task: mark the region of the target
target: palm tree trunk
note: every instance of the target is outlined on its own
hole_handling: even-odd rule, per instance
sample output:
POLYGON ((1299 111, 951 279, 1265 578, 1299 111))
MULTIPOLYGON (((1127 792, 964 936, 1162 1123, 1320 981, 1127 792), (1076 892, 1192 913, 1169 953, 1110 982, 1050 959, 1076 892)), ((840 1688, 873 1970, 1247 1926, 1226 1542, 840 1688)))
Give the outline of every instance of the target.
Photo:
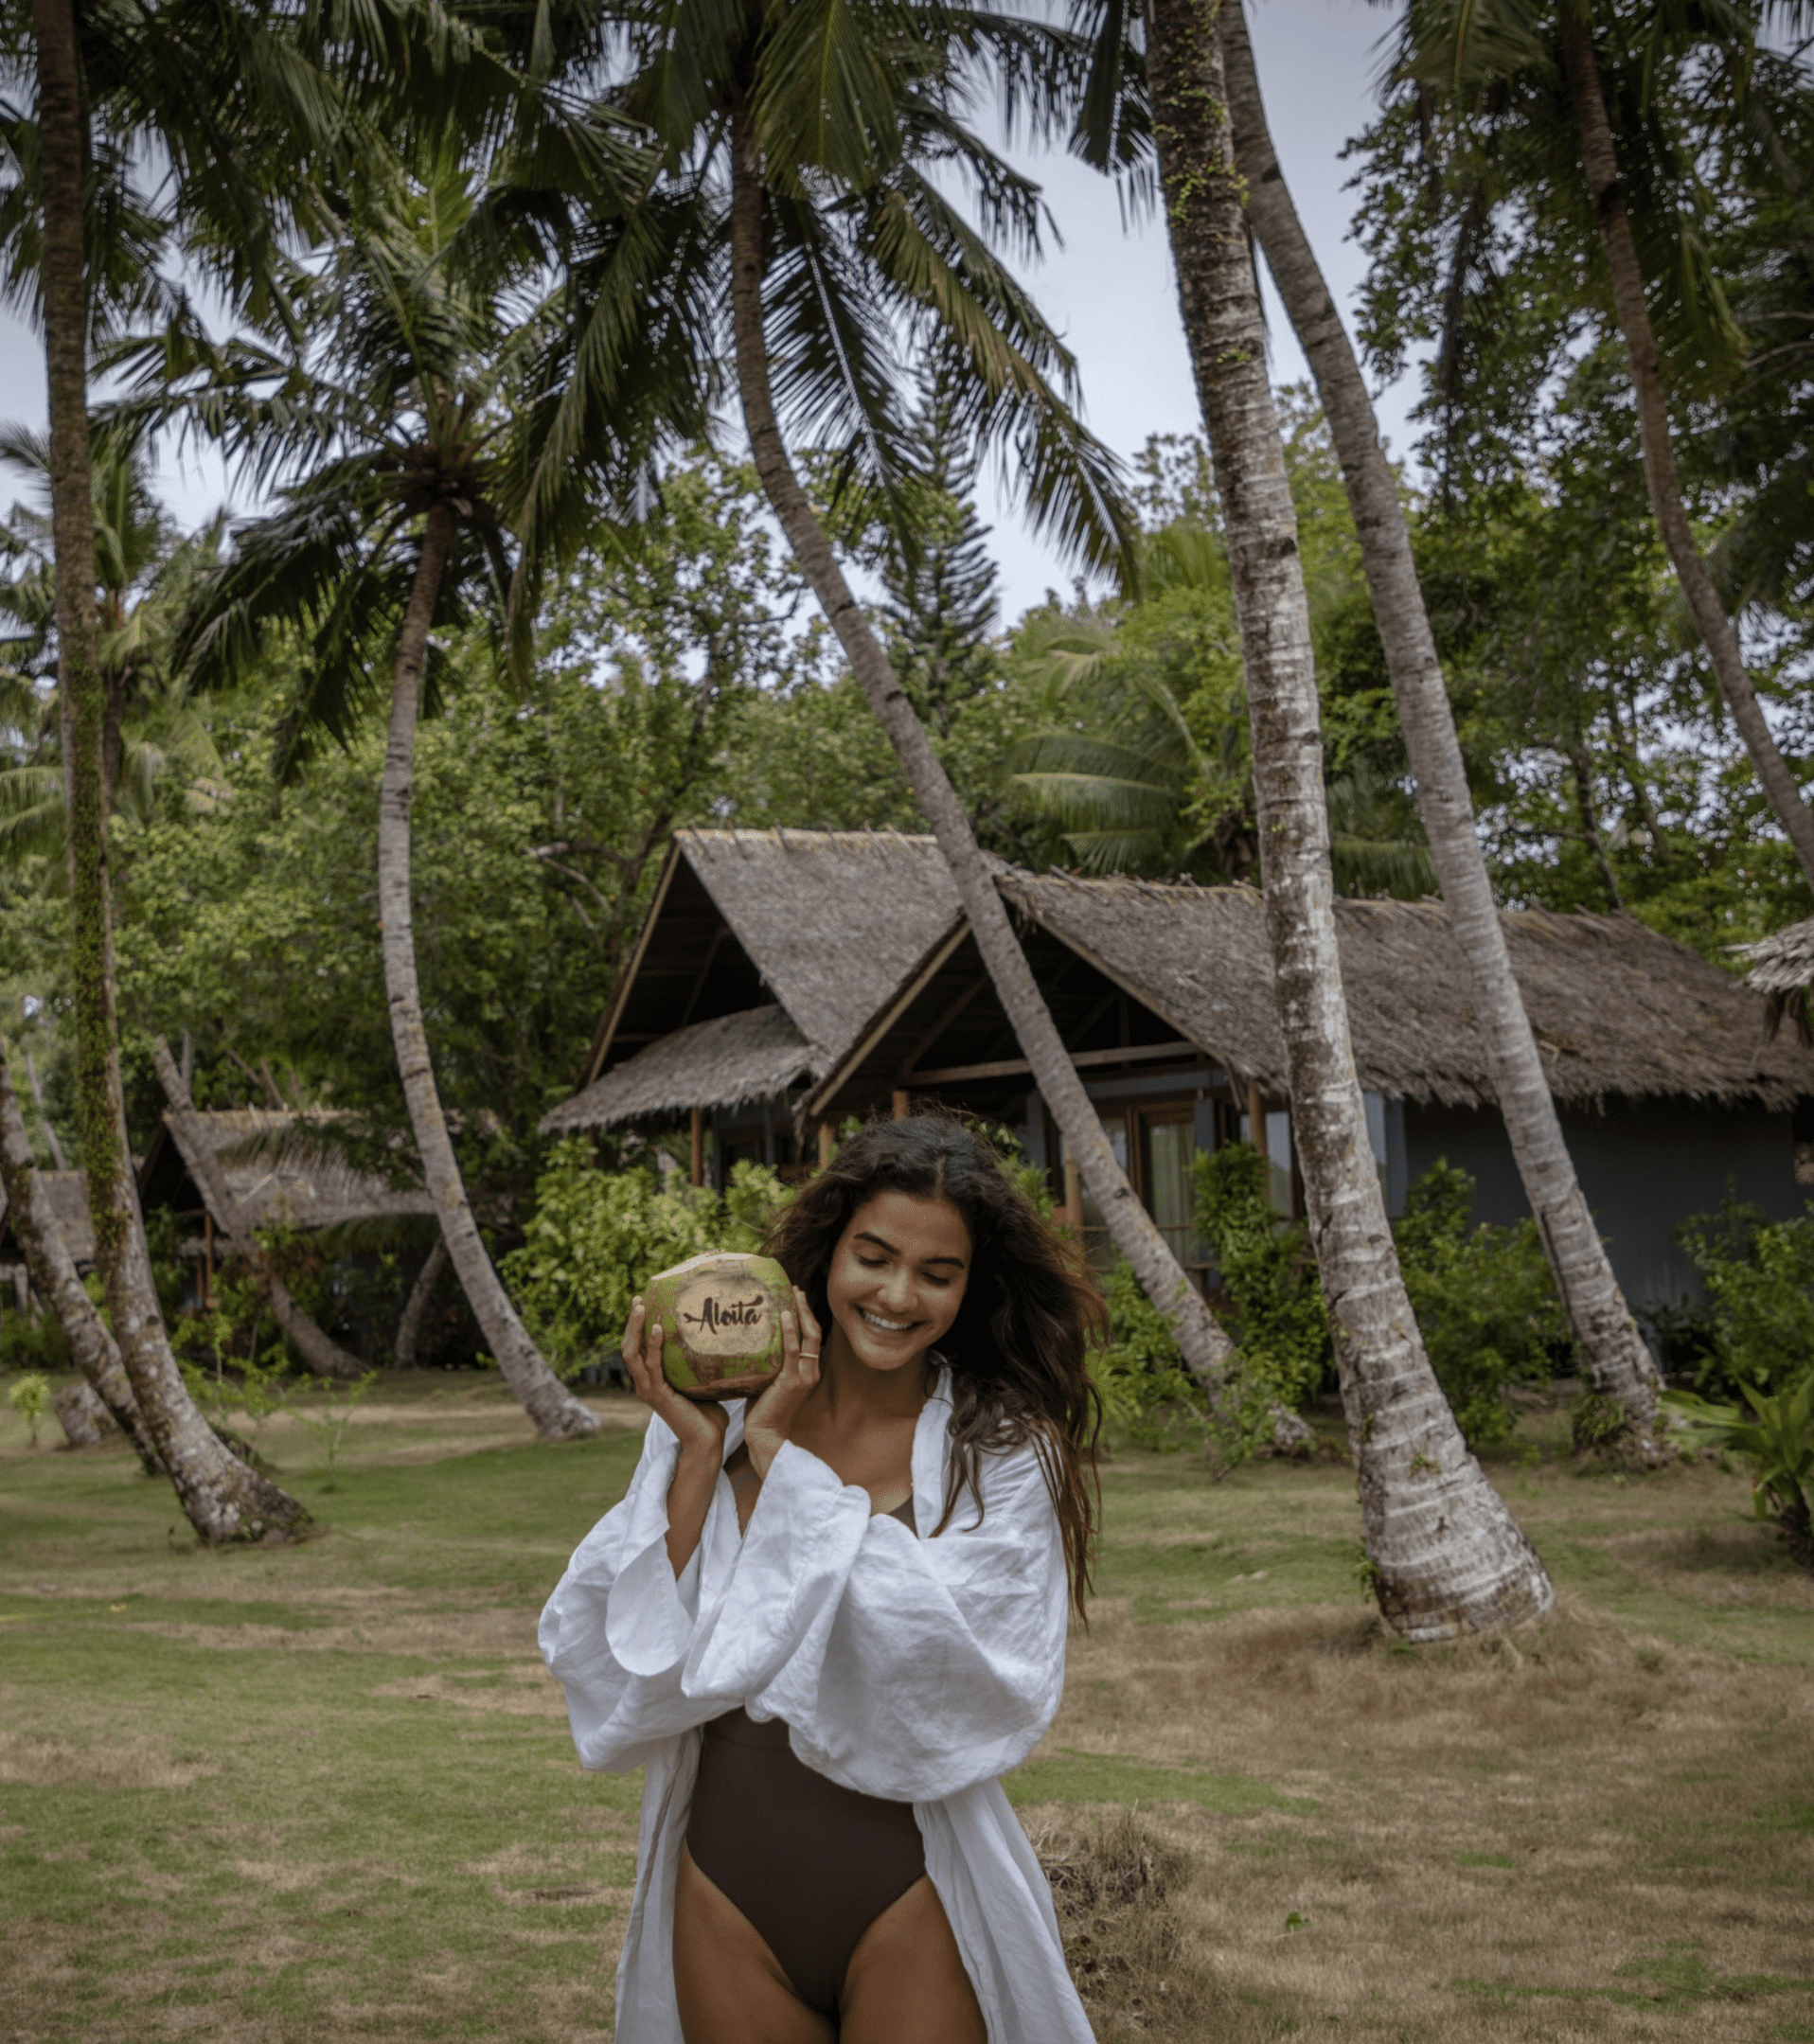
POLYGON ((210 1542, 247 1538, 300 1524, 308 1516, 285 1492, 238 1461, 217 1439, 188 1396, 163 1328, 132 1173, 118 1062, 102 756, 106 694, 99 670, 91 468, 86 403, 86 299, 81 188, 85 149, 73 0, 32 0, 37 46, 41 184, 44 218, 42 278, 50 434, 49 462, 62 722, 73 932, 71 957, 78 1126, 97 1255, 119 1353, 159 1458, 192 1524, 210 1542))
POLYGON ((1349 1035, 1336 939, 1318 699, 1295 520, 1266 364, 1265 336, 1230 136, 1217 16, 1235 1, 1147 0, 1148 64, 1161 175, 1185 325, 1224 515, 1250 706, 1265 906, 1310 1233, 1328 1305, 1376 1593, 1386 1620, 1411 1641, 1435 1640, 1542 1612, 1555 1597, 1542 1565, 1464 1443, 1427 1359, 1398 1269, 1371 1150, 1349 1035))
POLYGON ((1372 601, 1414 775, 1419 808, 1454 937, 1471 979, 1488 1071, 1518 1166, 1593 1386, 1624 1409, 1640 1454, 1649 1454, 1657 1424, 1657 1372, 1614 1275, 1575 1174, 1509 955, 1481 846, 1461 747, 1414 563, 1396 478, 1384 453, 1364 379, 1286 186, 1271 138, 1241 6, 1230 0, 1222 28, 1236 158, 1245 185, 1247 213, 1317 383, 1343 473, 1372 601))
POLYGON ((486 1340, 511 1390, 544 1438, 571 1438, 596 1431, 601 1422, 550 1370, 523 1325, 496 1272, 472 1215, 438 1095, 423 1020, 414 945, 411 891, 411 821, 414 747, 430 627, 455 533, 453 507, 437 502, 428 514, 420 557, 399 641, 379 824, 379 897, 385 981, 400 1074, 429 1192, 436 1206, 447 1249, 486 1340))
POLYGON ((153 1042, 153 1062, 169 1102, 168 1119, 184 1159, 231 1252, 244 1258, 258 1273, 266 1304, 283 1335, 312 1375, 331 1379, 351 1378, 363 1374, 360 1360, 340 1347, 296 1302, 258 1241, 254 1221, 237 1200, 225 1172, 196 1118, 189 1093, 162 1036, 153 1042))
POLYGON ((417 1275, 400 1317, 395 1345, 395 1365, 400 1371, 416 1367, 422 1324, 435 1289, 448 1261, 444 1240, 437 1237, 417 1275))
POLYGON ((733 128, 732 290, 737 374, 755 465, 781 526, 896 754, 939 844, 987 970, 1035 1080, 1117 1245, 1147 1296, 1167 1316, 1186 1366, 1217 1408, 1222 1406, 1233 1349, 1122 1173, 1025 961, 969 821, 874 631, 850 591, 832 548, 793 471, 774 414, 761 305, 761 175, 757 145, 748 118, 739 116, 733 128))
POLYGON ((1689 526, 1675 456, 1660 356, 1650 322, 1642 274, 1621 186, 1617 156, 1593 49, 1591 9, 1573 6, 1562 9, 1562 51, 1575 104, 1585 173, 1600 233, 1633 389, 1648 494, 1657 523, 1698 631, 1707 648, 1718 683, 1767 796, 1810 884, 1814 886, 1814 818, 1771 735, 1743 658, 1739 640, 1689 526))
POLYGON ((8 1069, 6 1043, 0 1038, 0 1181, 33 1287, 55 1316, 80 1371, 135 1449, 148 1475, 163 1476, 164 1469, 114 1341, 81 1282, 36 1171, 30 1142, 8 1069))

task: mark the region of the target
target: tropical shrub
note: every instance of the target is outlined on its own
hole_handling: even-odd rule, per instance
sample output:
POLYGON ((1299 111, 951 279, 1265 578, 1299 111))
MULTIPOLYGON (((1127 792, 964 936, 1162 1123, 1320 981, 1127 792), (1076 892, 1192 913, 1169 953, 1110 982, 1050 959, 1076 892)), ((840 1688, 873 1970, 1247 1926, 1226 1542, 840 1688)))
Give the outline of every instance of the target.
POLYGON ((1508 1395, 1514 1386, 1546 1383, 1570 1342, 1565 1312, 1534 1219, 1501 1225, 1469 1222, 1475 1182, 1469 1174, 1441 1159, 1409 1188, 1404 1218, 1394 1228, 1401 1271, 1435 1373, 1470 1449, 1504 1441, 1513 1431, 1516 1416, 1508 1395))
POLYGON ((26 1313, 0 1308, 0 1371, 34 1371, 54 1376, 67 1373, 73 1365, 65 1336, 54 1315, 48 1312, 26 1313))
POLYGON ((1757 1206, 1738 1201, 1730 1189, 1718 1211, 1689 1218, 1678 1231, 1678 1239, 1698 1267, 1707 1298, 1698 1319, 1702 1345, 1681 1372, 1689 1388, 1704 1398, 1734 1402, 1748 1386, 1767 1391, 1800 1381, 1814 1366, 1814 1213, 1781 1221, 1770 1221, 1757 1206))
POLYGON ((1240 1350, 1242 1392, 1264 1409, 1276 1402, 1294 1409, 1305 1403, 1332 1371, 1333 1356, 1325 1304, 1303 1223, 1282 1221, 1268 1200, 1268 1161, 1255 1146, 1230 1143, 1195 1160, 1197 1226, 1210 1247, 1226 1298, 1228 1329, 1240 1350))
POLYGON ((566 1377, 615 1354, 632 1297, 660 1271, 709 1250, 754 1251, 791 1194, 774 1171, 746 1162, 733 1167, 731 1182, 722 1198, 710 1188, 662 1182, 652 1166, 606 1171, 592 1166, 583 1139, 557 1145, 537 1187, 536 1206, 522 1246, 502 1260, 502 1273, 528 1326, 553 1368, 566 1377))
POLYGON ((1756 1517, 1776 1521, 1793 1560, 1814 1573, 1814 1374, 1811 1370, 1769 1393, 1746 1382, 1739 1387, 1743 1403, 1715 1403, 1680 1389, 1665 1393, 1665 1406, 1679 1418, 1691 1438, 1709 1448, 1737 1455, 1750 1466, 1756 1517))
POLYGON ((1130 1267, 1120 1260, 1110 1271, 1102 1286, 1111 1319, 1109 1342, 1089 1354, 1088 1370, 1103 1401, 1104 1414, 1112 1434, 1145 1447, 1171 1447, 1200 1437, 1205 1417, 1203 1397, 1184 1369, 1168 1323, 1144 1293, 1130 1267))
POLYGON ((18 1377, 9 1388, 8 1402, 26 1423, 30 1447, 37 1448, 39 1424, 49 1402, 50 1394, 47 1379, 39 1372, 28 1372, 18 1377))

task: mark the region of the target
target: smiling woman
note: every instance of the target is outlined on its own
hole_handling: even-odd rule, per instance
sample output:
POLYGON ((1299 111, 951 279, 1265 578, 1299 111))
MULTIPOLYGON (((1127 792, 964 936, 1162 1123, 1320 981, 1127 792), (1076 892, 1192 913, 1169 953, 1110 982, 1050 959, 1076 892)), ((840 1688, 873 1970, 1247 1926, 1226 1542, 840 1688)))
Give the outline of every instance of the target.
POLYGON ((1081 2044, 1092 2033, 1067 1974, 1048 1888, 999 1784, 1041 1737, 1060 1699, 1068 1608, 1087 1593, 1094 1534, 1096 1404, 1083 1358, 1100 1303, 1064 1248, 1010 1185, 987 1145, 956 1120, 921 1117, 870 1127, 803 1189, 768 1246, 794 1286, 780 1372, 756 1400, 706 1406, 677 1396, 660 1371, 663 1333, 638 1300, 625 1332, 625 1363, 653 1416, 631 1492, 578 1548, 542 1621, 543 1656, 566 1688, 576 1744, 587 1768, 646 1770, 636 1898, 618 1979, 618 2035, 628 2044, 921 2044, 1034 2038, 1081 2044))

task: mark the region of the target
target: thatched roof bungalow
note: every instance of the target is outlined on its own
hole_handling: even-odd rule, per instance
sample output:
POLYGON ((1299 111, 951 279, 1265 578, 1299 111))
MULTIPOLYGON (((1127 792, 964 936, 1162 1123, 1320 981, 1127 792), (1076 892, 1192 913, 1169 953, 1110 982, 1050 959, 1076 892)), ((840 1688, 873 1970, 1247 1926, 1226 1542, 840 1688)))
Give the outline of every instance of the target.
MULTIPOLYGON (((657 900, 595 1044, 588 1086, 546 1124, 577 1128, 696 1114, 718 1179, 738 1153, 791 1162, 814 1130, 916 1097, 938 1097, 1012 1126, 1065 1200, 1082 1199, 930 839, 693 832, 669 864, 685 914, 667 928, 676 887, 657 900), (700 990, 727 951, 748 966, 785 1014, 727 1004, 702 1016, 700 990), (722 892, 709 933, 697 905, 703 867, 722 892), (634 1049, 614 1033, 614 1019, 634 1017, 634 1049)), ((1693 1282, 1670 1240, 1681 1218, 1716 1203, 1729 1182, 1773 1213, 1795 1210, 1792 1118, 1814 1094, 1814 1053, 1766 1033, 1764 1001, 1739 982, 1630 918, 1507 911, 1506 937, 1581 1176, 1634 1299, 1678 1298, 1693 1282)), ((1257 1139, 1272 1160, 1275 1202, 1298 1203, 1286 1079, 1260 895, 1252 890, 1036 875, 1002 864, 996 874, 1037 982, 1134 1185, 1190 1266, 1206 1263, 1189 1224, 1191 1157, 1224 1141, 1257 1139)), ((1440 904, 1346 900, 1336 909, 1350 1021, 1375 1152, 1395 1212, 1411 1182, 1443 1155, 1475 1174, 1481 1218, 1508 1219, 1526 1210, 1492 1092, 1468 982, 1440 904)))
POLYGON ((664 867, 649 915, 588 1053, 578 1093, 543 1118, 545 1131, 570 1133, 692 1117, 702 1138, 710 1132, 720 1173, 742 1156, 789 1168, 799 1160, 792 1105, 796 1087, 835 1066, 899 984, 959 931, 958 899, 933 840, 896 833, 702 830, 679 832, 664 867))
MULTIPOLYGON (((87 1207, 84 1176, 80 1170, 40 1170, 36 1176, 49 1201, 51 1212, 72 1258, 80 1270, 93 1266, 96 1239, 87 1207)), ((0 1187, 0 1269, 24 1267, 24 1253, 11 1226, 5 1189, 0 1187)))

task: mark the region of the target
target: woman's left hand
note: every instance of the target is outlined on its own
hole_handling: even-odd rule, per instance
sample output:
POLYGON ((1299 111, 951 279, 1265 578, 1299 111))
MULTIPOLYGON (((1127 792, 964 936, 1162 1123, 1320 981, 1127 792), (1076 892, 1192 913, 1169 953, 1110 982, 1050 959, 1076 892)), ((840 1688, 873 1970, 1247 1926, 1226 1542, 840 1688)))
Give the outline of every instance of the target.
POLYGON ((764 1478, 806 1403, 819 1382, 822 1332, 800 1287, 792 1287, 793 1310, 782 1312, 783 1367, 746 1410, 744 1438, 749 1460, 758 1478, 764 1478))

